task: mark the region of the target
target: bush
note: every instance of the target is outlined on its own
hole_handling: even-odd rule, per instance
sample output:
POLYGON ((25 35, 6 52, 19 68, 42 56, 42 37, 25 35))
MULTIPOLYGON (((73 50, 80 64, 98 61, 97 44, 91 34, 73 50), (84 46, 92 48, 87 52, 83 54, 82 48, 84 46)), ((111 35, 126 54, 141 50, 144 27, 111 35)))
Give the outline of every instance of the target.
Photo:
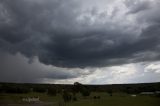
POLYGON ((46 92, 46 88, 42 87, 34 87, 33 90, 35 92, 43 93, 46 92))
POLYGON ((107 91, 110 96, 112 96, 113 91, 111 90, 113 89, 111 89, 107 91))
POLYGON ((47 94, 49 95, 56 96, 57 92, 56 88, 52 87, 50 88, 48 88, 48 90, 47 94))
POLYGON ((3 88, 1 84, 0 85, 0 93, 2 93, 3 92, 3 88))
POLYGON ((90 96, 90 92, 87 88, 83 87, 81 90, 82 97, 83 96, 90 96))
POLYGON ((20 86, 22 87, 18 86, 14 86, 16 85, 12 86, 3 86, 3 91, 7 93, 26 93, 30 92, 30 89, 27 87, 20 86))
POLYGON ((72 96, 69 92, 65 91, 63 91, 63 98, 64 102, 70 102, 72 100, 72 96))
POLYGON ((100 96, 94 96, 93 99, 100 99, 100 96))
POLYGON ((156 97, 160 97, 160 93, 158 93, 157 92, 156 97))
POLYGON ((77 101, 77 97, 75 95, 73 98, 73 101, 77 101))

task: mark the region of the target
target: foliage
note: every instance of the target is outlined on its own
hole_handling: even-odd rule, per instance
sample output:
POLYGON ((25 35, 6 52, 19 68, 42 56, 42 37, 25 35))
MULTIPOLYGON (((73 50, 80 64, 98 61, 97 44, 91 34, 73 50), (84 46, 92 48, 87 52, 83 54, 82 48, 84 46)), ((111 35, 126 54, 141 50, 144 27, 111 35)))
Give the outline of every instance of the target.
POLYGON ((7 85, 5 85, 0 89, 3 89, 3 92, 8 93, 26 93, 30 92, 30 89, 28 87, 15 85, 11 86, 7 85))
POLYGON ((34 87, 33 90, 35 92, 42 93, 46 92, 47 89, 46 88, 41 86, 36 86, 38 87, 34 87))
POLYGON ((63 92, 63 96, 62 94, 64 102, 70 102, 72 99, 72 95, 68 92, 65 90, 63 92))
POLYGON ((110 89, 107 91, 110 96, 112 96, 113 91, 111 90, 113 89, 110 89))
POLYGON ((90 96, 90 93, 89 89, 85 88, 87 87, 82 87, 80 92, 82 92, 80 93, 84 96, 90 96))
POLYGON ((54 87, 49 87, 48 90, 47 94, 49 95, 56 96, 57 94, 57 89, 54 87))

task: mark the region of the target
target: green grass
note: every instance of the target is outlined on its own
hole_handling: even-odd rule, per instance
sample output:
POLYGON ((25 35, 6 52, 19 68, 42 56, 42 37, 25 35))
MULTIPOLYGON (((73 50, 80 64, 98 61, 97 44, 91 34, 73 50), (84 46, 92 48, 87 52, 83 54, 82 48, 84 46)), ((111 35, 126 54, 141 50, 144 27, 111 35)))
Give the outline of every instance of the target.
POLYGON ((114 93, 112 97, 108 95, 107 94, 107 93, 94 93, 91 95, 100 95, 101 97, 101 99, 97 99, 97 100, 90 98, 88 98, 82 99, 76 102, 69 103, 69 106, 160 106, 160 98, 153 97, 149 96, 143 96, 131 97, 130 95, 119 93, 115 94, 114 93))
POLYGON ((60 100, 62 98, 60 94, 59 94, 56 96, 51 96, 44 93, 37 93, 31 92, 33 93, 21 94, 7 94, 9 93, 5 94, 7 93, 0 94, 0 103, 24 103, 22 100, 22 98, 31 97, 39 97, 40 99, 40 101, 49 102, 56 102, 60 100))
MULTIPOLYGON (((132 97, 129 95, 122 93, 114 93, 112 97, 110 96, 106 93, 92 93, 91 96, 87 97, 83 97, 79 94, 77 94, 78 101, 74 101, 66 104, 68 105, 66 106, 160 106, 160 98, 155 97, 151 96, 140 96, 140 95, 136 97, 132 97), (99 99, 93 99, 93 96, 101 96, 101 98, 99 99)), ((7 103, 18 103, 23 104, 22 99, 22 98, 27 97, 34 97, 39 96, 41 101, 48 102, 52 102, 57 105, 59 101, 62 101, 62 97, 59 93, 57 96, 50 96, 44 93, 29 93, 27 94, 0 94, 0 105, 2 102, 7 103)), ((54 106, 53 104, 52 106, 54 106)))

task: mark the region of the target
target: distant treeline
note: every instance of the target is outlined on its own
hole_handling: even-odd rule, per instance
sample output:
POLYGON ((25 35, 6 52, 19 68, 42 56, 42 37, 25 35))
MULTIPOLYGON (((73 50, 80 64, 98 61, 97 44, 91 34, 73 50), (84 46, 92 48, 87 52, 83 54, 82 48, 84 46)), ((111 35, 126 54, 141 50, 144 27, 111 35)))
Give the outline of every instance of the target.
POLYGON ((112 94, 112 92, 124 92, 130 94, 136 94, 142 92, 151 92, 160 91, 160 83, 150 83, 132 84, 122 84, 104 85, 83 85, 77 82, 72 85, 62 84, 26 84, 8 83, 0 83, 0 93, 25 93, 34 92, 47 93, 51 95, 57 95, 55 94, 60 93, 65 90, 65 91, 75 93, 80 92, 86 96, 90 94, 90 92, 106 92, 110 94, 112 94))

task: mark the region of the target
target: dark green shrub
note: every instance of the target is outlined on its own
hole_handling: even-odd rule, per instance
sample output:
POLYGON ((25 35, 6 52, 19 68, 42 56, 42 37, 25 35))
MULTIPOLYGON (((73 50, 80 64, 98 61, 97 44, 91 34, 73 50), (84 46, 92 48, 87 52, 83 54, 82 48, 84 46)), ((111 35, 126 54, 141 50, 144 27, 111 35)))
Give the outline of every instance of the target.
POLYGON ((80 92, 81 92, 82 96, 90 96, 90 92, 89 89, 88 89, 85 87, 83 87, 80 92))
POLYGON ((111 90, 113 89, 110 89, 107 91, 110 96, 112 96, 113 91, 111 90))
POLYGON ((75 96, 73 96, 73 101, 77 101, 77 97, 75 96))
POLYGON ((49 88, 48 89, 47 95, 48 94, 49 95, 56 96, 57 95, 57 91, 55 87, 51 87, 49 88))
POLYGON ((62 94, 64 102, 70 102, 72 99, 72 95, 68 92, 65 90, 63 92, 63 96, 62 94))
POLYGON ((45 87, 41 87, 37 86, 39 87, 34 87, 33 90, 34 92, 45 93, 46 92, 46 88, 45 87))

